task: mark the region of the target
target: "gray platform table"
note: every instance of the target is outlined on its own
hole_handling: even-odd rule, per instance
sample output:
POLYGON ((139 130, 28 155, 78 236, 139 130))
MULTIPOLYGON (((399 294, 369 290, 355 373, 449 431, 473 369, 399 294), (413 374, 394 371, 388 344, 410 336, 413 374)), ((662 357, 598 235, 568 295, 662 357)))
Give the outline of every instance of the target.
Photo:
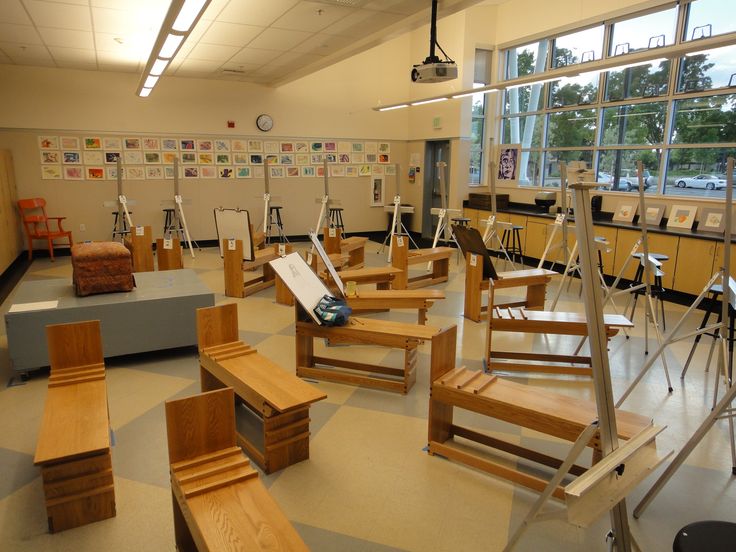
POLYGON ((11 310, 22 308, 28 303, 57 302, 54 307, 18 312, 8 312, 5 316, 9 352, 12 366, 16 371, 25 372, 49 365, 45 325, 100 319, 104 354, 106 358, 116 356, 185 346, 196 345, 196 308, 214 306, 214 294, 191 269, 135 273, 136 288, 130 292, 101 294, 84 297, 75 296, 70 279, 56 279, 22 282, 15 293, 11 310))

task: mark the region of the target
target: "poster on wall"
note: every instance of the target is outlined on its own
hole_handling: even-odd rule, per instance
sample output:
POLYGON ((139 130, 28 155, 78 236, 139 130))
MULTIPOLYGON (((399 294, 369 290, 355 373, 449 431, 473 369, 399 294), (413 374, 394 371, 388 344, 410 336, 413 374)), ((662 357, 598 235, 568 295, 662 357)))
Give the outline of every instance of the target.
POLYGON ((498 148, 498 165, 497 180, 502 181, 506 183, 518 180, 521 146, 517 144, 513 145, 501 144, 498 148))

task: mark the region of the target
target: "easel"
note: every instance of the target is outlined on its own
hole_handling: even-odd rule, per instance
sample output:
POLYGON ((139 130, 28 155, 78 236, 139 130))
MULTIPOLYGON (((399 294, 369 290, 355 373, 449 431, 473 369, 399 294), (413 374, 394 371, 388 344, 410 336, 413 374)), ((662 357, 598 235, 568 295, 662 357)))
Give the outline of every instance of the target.
MULTIPOLYGON (((432 249, 436 247, 441 235, 443 236, 443 240, 446 244, 451 239, 456 245, 460 249, 452 231, 450 231, 450 236, 447 235, 449 227, 448 221, 450 213, 460 213, 460 209, 448 209, 447 192, 445 182, 445 171, 447 163, 439 160, 436 164, 440 188, 441 204, 441 208, 431 208, 430 214, 438 216, 437 225, 432 245, 432 249)), ((427 263, 427 271, 432 271, 432 261, 427 263)))
MULTIPOLYGON (((262 197, 264 204, 262 230, 264 234, 264 240, 267 245, 271 243, 271 237, 270 233, 271 227, 270 210, 270 204, 272 197, 270 191, 270 168, 268 158, 265 158, 264 173, 264 192, 262 197)), ((279 241, 283 243, 288 243, 288 240, 284 234, 281 226, 277 225, 278 229, 279 241)))
POLYGON ((389 245, 388 248, 387 262, 392 263, 392 244, 394 234, 406 234, 409 238, 410 242, 418 249, 417 245, 402 222, 400 214, 401 210, 401 198, 400 189, 401 169, 399 164, 396 164, 396 193, 393 199, 393 210, 392 221, 390 231, 384 240, 379 254, 386 245, 387 241, 389 245))
POLYGON ((193 250, 193 243, 199 249, 198 243, 192 241, 190 235, 186 219, 183 208, 183 202, 179 187, 179 162, 178 158, 174 158, 174 193, 175 211, 172 224, 175 228, 179 228, 179 220, 183 226, 185 243, 189 249, 192 258, 195 257, 193 250))
MULTIPOLYGON (((328 212, 328 208, 331 203, 329 196, 329 185, 328 164, 326 158, 323 162, 324 172, 324 193, 321 199, 315 200, 321 203, 320 213, 316 224, 314 228, 314 232, 319 232, 323 226, 330 226, 330 221, 328 212)), ((313 256, 316 250, 313 244, 310 252, 313 256)))
MULTIPOLYGON (((128 200, 123 192, 123 175, 122 162, 119 156, 116 163, 117 199, 117 214, 115 218, 115 224, 113 228, 113 240, 118 234, 122 242, 126 233, 129 233, 133 226, 131 217, 127 207, 128 200), (127 230, 125 227, 127 221, 127 230)), ((107 201, 102 205, 107 206, 107 201)), ((134 202, 131 199, 131 204, 134 202)))
MULTIPOLYGON (((639 182, 639 190, 640 212, 644 215, 639 218, 642 230, 642 240, 643 254, 641 260, 644 269, 645 309, 645 354, 648 354, 648 321, 652 321, 659 346, 657 352, 645 363, 640 372, 616 403, 617 408, 623 403, 666 347, 666 343, 663 339, 657 320, 655 308, 652 302, 651 287, 651 277, 662 264, 649 255, 649 251, 646 214, 646 202, 644 193, 643 162, 637 161, 637 174, 639 182)), ((669 393, 673 391, 667 366, 666 357, 662 354, 662 361, 669 393)), ((680 320, 671 335, 678 329, 683 320, 680 320)), ((703 295, 708 291, 704 290, 703 295)), ((634 314, 632 311, 632 320, 634 314)))
MULTIPOLYGON (((736 395, 736 387, 732 380, 732 374, 728 374, 728 388, 724 396, 716 405, 640 502, 632 514, 638 519, 647 507, 696 447, 718 419, 728 419, 732 465, 732 474, 736 476, 736 442, 734 438, 734 418, 736 411, 732 405, 736 395)), ((731 299, 730 278, 730 250, 732 230, 732 211, 734 158, 729 157, 727 162, 726 177, 727 182, 725 204, 725 220, 723 265, 719 273, 715 274, 709 283, 708 288, 719 275, 723 284, 721 320, 718 331, 719 349, 717 379, 721 371, 725 373, 728 360, 728 310, 731 299)), ((696 302, 685 314, 672 332, 673 337, 686 316, 702 298, 707 290, 707 287, 696 300, 696 302)), ((655 354, 654 358, 664 350, 665 343, 655 354)))
POLYGON ((511 265, 513 270, 517 269, 507 252, 497 232, 497 226, 502 225, 507 226, 510 230, 511 226, 510 223, 500 223, 496 222, 497 214, 496 189, 496 182, 495 165, 493 160, 496 153, 493 144, 493 138, 491 138, 489 148, 489 161, 488 165, 489 175, 489 190, 491 198, 491 215, 483 222, 486 226, 483 236, 483 242, 493 248, 492 242, 495 237, 498 247, 506 259, 511 265))

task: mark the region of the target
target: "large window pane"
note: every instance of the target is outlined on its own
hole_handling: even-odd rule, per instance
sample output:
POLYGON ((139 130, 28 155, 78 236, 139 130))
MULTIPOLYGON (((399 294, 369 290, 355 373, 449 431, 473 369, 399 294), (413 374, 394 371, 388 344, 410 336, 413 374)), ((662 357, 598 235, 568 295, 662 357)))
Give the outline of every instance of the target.
POLYGON ((736 46, 729 46, 711 50, 704 53, 697 53, 683 57, 677 90, 687 92, 736 86, 736 46))
POLYGON ((733 0, 696 0, 689 4, 688 14, 684 40, 695 40, 724 33, 736 31, 736 13, 734 10, 733 0))
POLYGON ((522 151, 520 163, 519 185, 524 186, 540 186, 542 174, 541 160, 542 156, 541 152, 535 151, 522 151))
POLYGON ((672 143, 689 144, 727 142, 736 142, 736 94, 730 94, 675 101, 675 118, 672 137, 672 143))
POLYGON ((592 163, 593 151, 552 151, 545 154, 545 158, 543 182, 543 187, 560 187, 560 163, 563 162, 567 164, 572 161, 584 161, 589 168, 592 163))
POLYGON ((638 191, 637 161, 641 161, 644 168, 643 174, 645 191, 649 193, 656 193, 661 154, 661 150, 654 149, 650 150, 604 150, 599 153, 597 178, 598 182, 611 184, 610 191, 638 191))
POLYGON ((647 103, 612 107, 603 109, 603 126, 601 140, 601 145, 653 145, 662 143, 664 138, 664 130, 666 110, 666 103, 647 103))
POLYGON ((561 67, 601 59, 603 46, 604 26, 599 26, 558 37, 554 41, 552 64, 553 67, 561 67))
POLYGON ((534 148, 541 147, 542 143, 542 132, 544 115, 530 115, 522 117, 503 118, 502 137, 501 143, 521 144, 523 148, 534 148))
POLYGON ((470 185, 480 185, 480 180, 482 165, 482 151, 471 151, 470 155, 469 174, 469 179, 468 181, 470 185))
POLYGON ((506 51, 506 79, 511 79, 545 71, 546 66, 546 62, 548 47, 548 40, 542 40, 542 41, 510 49, 506 51))
POLYGON ((589 104, 597 101, 598 87, 599 79, 598 75, 591 75, 587 74, 572 78, 567 78, 555 81, 550 84, 550 107, 562 107, 572 105, 589 104))
POLYGON ((701 196, 717 198, 725 198, 725 176, 727 158, 731 156, 736 157, 736 148, 677 148, 670 151, 667 167, 665 193, 670 195, 693 196, 701 196))
POLYGON ((610 55, 614 56, 661 46, 674 44, 677 18, 677 6, 673 8, 618 22, 613 25, 610 46, 610 55))
POLYGON ((517 114, 537 111, 543 109, 543 84, 535 84, 535 85, 516 87, 506 90, 504 94, 504 114, 516 115, 517 114))
POLYGON ((549 115, 548 126, 548 137, 547 146, 552 147, 563 147, 592 146, 594 142, 595 131, 596 127, 596 110, 591 109, 587 110, 577 110, 552 113, 549 115))
POLYGON ((670 60, 665 60, 656 64, 652 64, 625 69, 621 71, 611 71, 607 73, 606 84, 606 100, 613 101, 641 97, 651 97, 667 94, 670 66, 670 60))

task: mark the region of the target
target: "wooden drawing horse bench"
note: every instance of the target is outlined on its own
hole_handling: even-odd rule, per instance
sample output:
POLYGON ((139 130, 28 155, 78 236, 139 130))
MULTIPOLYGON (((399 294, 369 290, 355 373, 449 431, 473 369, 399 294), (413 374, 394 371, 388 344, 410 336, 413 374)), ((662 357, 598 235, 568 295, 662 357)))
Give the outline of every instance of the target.
POLYGON ((41 467, 49 531, 53 533, 116 516, 116 511, 111 456, 110 430, 105 378, 105 368, 101 341, 99 320, 47 326, 48 349, 51 368, 48 391, 33 464, 41 467))
POLYGON ((391 262, 394 267, 400 269, 402 273, 396 276, 392 285, 393 289, 414 289, 449 281, 449 259, 456 250, 449 247, 439 247, 409 250, 407 237, 395 234, 392 238, 392 257, 391 262), (409 265, 425 264, 432 263, 432 273, 409 277, 409 265))
POLYGON ((243 260, 243 240, 234 240, 234 247, 229 247, 227 243, 233 240, 223 239, 222 246, 224 261, 225 295, 231 297, 245 297, 267 288, 275 284, 274 274, 268 263, 279 257, 279 247, 283 247, 286 254, 291 252, 291 244, 274 244, 264 249, 254 250, 254 261, 243 260), (256 270, 260 268, 263 275, 243 281, 243 272, 256 270))
POLYGON ((326 398, 326 394, 292 374, 288 373, 252 348, 238 339, 237 304, 229 304, 220 306, 197 309, 197 329, 200 358, 201 390, 207 391, 231 386, 238 398, 262 420, 262 452, 254 440, 241 433, 237 434, 238 442, 266 473, 271 473, 295 463, 309 458, 309 409, 312 403, 326 398))
POLYGON ((173 504, 176 549, 181 552, 308 551, 307 547, 259 479, 258 475, 236 443, 233 389, 227 388, 182 399, 166 402, 166 424, 173 504))
POLYGON ((332 254, 340 253, 348 256, 348 268, 360 268, 364 267, 365 259, 365 245, 368 240, 367 237, 354 236, 343 239, 341 229, 336 227, 329 228, 325 227, 323 230, 324 242, 324 247, 327 253, 332 254))
POLYGON ((463 317, 479 322, 483 313, 488 311, 488 306, 482 306, 482 293, 489 290, 489 281, 493 280, 496 289, 506 289, 520 287, 526 287, 526 298, 522 301, 506 303, 503 307, 523 306, 529 309, 544 309, 546 287, 556 272, 544 269, 528 269, 497 273, 494 267, 487 249, 477 229, 453 225, 453 230, 460 246, 466 256, 465 292, 463 317))

